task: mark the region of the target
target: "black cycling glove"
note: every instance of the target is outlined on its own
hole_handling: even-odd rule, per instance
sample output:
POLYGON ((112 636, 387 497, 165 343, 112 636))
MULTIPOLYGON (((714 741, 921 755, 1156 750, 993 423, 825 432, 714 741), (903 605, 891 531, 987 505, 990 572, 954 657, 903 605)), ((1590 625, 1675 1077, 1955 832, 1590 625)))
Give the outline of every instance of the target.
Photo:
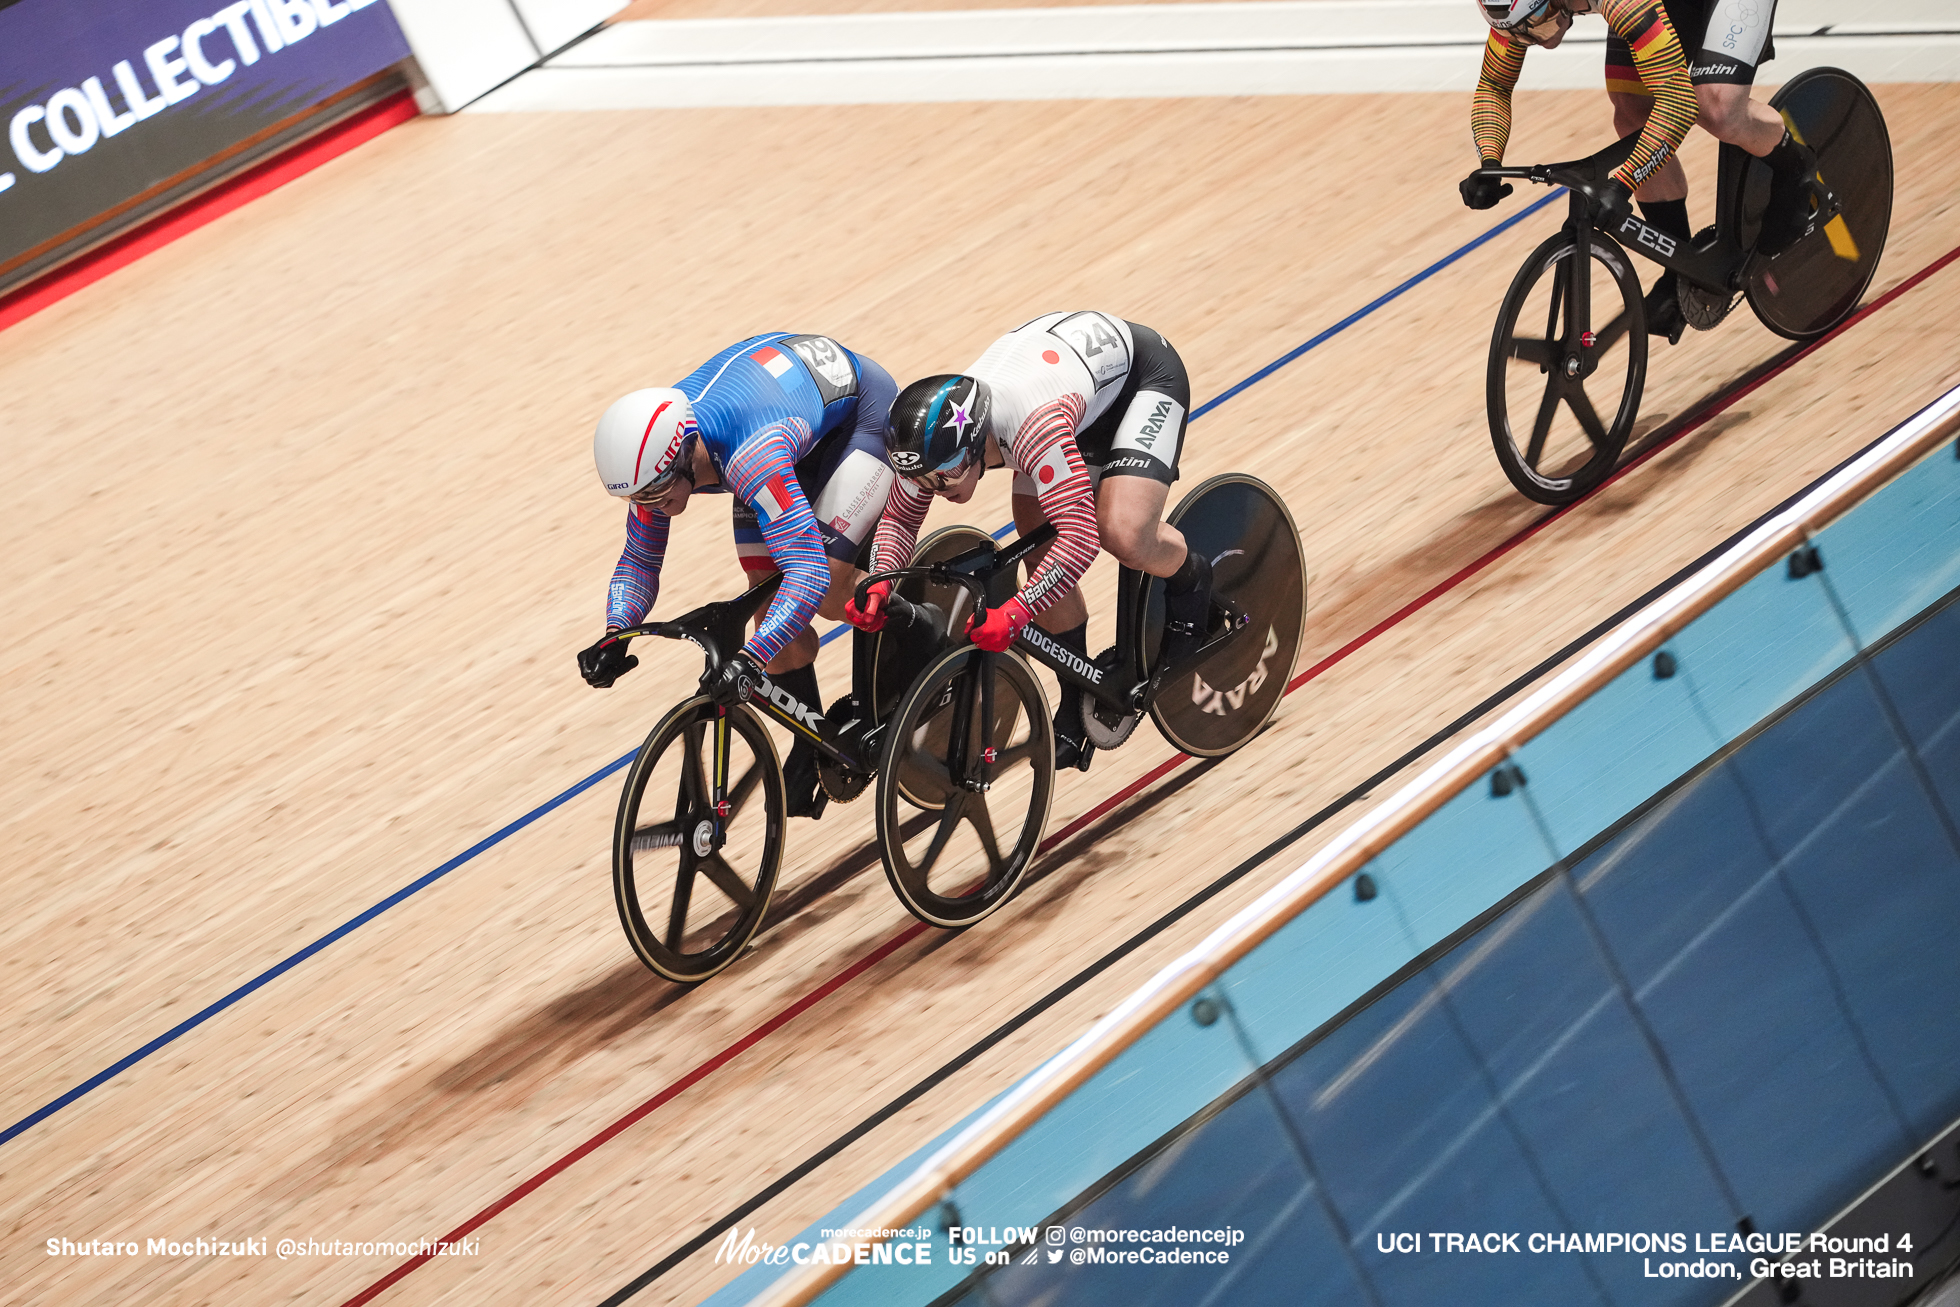
POLYGON ((627 653, 628 642, 616 639, 610 631, 602 640, 578 653, 577 661, 580 674, 587 683, 596 688, 609 688, 617 678, 638 665, 638 657, 627 653))
POLYGON ((762 677, 762 672, 746 653, 738 653, 702 676, 699 690, 724 707, 734 707, 746 702, 753 696, 762 677))
POLYGON ((1600 188, 1596 201, 1598 212, 1597 226, 1610 233, 1616 233, 1622 222, 1632 212, 1633 192, 1621 180, 1609 177, 1600 188))
POLYGON ((1485 160, 1478 170, 1472 172, 1458 186, 1466 207, 1479 210, 1492 208, 1502 199, 1513 193, 1513 186, 1499 178, 1488 175, 1483 169, 1501 166, 1498 160, 1485 160))

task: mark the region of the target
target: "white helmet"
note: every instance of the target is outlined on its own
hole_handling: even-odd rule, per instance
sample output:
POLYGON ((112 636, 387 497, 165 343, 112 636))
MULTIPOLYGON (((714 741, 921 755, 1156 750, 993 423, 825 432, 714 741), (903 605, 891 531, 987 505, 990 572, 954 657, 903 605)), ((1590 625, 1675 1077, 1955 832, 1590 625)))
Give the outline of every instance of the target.
POLYGON ((1548 8, 1551 0, 1479 0, 1479 8, 1489 26, 1500 31, 1509 31, 1530 23, 1548 8))
POLYGON ((593 454, 599 477, 612 496, 628 497, 647 490, 659 490, 685 469, 685 444, 698 430, 690 401, 682 391, 667 386, 636 390, 613 403, 601 417, 594 435, 593 454))

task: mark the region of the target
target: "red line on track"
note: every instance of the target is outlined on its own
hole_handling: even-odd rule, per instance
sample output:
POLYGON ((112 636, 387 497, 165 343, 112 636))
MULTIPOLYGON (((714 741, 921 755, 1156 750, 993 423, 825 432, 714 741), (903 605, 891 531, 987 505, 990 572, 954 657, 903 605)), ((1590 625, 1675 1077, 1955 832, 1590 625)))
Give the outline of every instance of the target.
MULTIPOLYGON (((785 1025, 864 972, 926 932, 926 923, 913 921, 850 966, 680 1078, 450 1232, 442 1240, 459 1241, 563 1171, 785 1025)), ((1755 379, 1713 401, 1682 424, 1673 435, 1647 449, 1601 484, 1609 485, 1699 427, 1850 328, 1886 306, 1960 258, 1960 247, 1956 247, 1755 379)), ((1290 680, 1285 692, 1289 695, 1531 538, 1583 500, 1555 511, 1495 547, 1290 680)), ((1046 852, 1192 758, 1180 752, 1158 764, 1044 840, 1037 851, 1046 852)), ((434 1257, 422 1253, 344 1303, 341 1307, 361 1307, 434 1257)))
POLYGON ((48 276, 0 298, 0 331, 5 329, 226 214, 278 188, 419 114, 411 92, 403 91, 355 113, 304 142, 225 181, 184 204, 119 235, 48 276))

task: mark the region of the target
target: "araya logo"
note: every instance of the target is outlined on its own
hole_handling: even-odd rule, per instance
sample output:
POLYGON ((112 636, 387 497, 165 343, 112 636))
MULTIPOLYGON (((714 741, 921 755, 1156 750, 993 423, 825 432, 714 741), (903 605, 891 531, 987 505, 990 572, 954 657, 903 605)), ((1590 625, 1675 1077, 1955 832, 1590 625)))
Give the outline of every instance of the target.
POLYGON ((1154 449, 1155 440, 1162 434, 1172 406, 1170 400, 1160 400, 1155 406, 1151 416, 1146 422, 1136 442, 1146 449, 1154 449))
POLYGON ((1200 707, 1203 713, 1226 716, 1243 708, 1249 696, 1257 692, 1269 678, 1268 661, 1279 647, 1275 628, 1269 626, 1265 644, 1258 662, 1253 671, 1236 686, 1228 690, 1216 689, 1204 681, 1201 675, 1193 673, 1192 702, 1200 707))

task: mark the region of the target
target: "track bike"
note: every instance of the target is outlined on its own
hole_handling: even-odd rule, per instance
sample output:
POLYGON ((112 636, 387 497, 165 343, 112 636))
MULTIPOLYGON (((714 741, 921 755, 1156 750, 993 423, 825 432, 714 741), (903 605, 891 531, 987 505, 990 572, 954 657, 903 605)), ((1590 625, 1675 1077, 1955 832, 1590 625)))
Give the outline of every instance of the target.
MULTIPOLYGON (((735 961, 764 923, 782 858, 787 823, 782 769, 765 718, 812 744, 819 756, 820 803, 855 798, 879 772, 890 713, 917 669, 950 639, 944 613, 930 605, 900 604, 885 632, 872 638, 854 631, 852 692, 821 713, 764 674, 737 708, 724 708, 702 693, 682 700, 655 725, 629 768, 615 824, 612 865, 615 899, 626 935, 640 961, 667 979, 690 984, 708 979, 735 961)), ((974 923, 1007 899, 1033 855, 1045 823, 1053 772, 1051 731, 1040 687, 1024 669, 988 667, 960 687, 965 699, 981 698, 993 713, 986 736, 995 752, 986 764, 989 780, 1018 780, 1025 810, 997 826, 988 823, 987 865, 944 902, 934 924, 954 926, 974 923)), ((651 636, 691 641, 702 650, 709 674, 742 648, 747 625, 781 587, 779 575, 730 600, 711 603, 671 619, 617 631, 620 640, 651 636)), ((966 765, 962 755, 931 757, 926 746, 906 756, 918 787, 966 765)), ((1014 560, 1040 544, 1037 540, 1014 553, 1014 560)))
MULTIPOLYGON (((938 894, 962 875, 939 865, 945 842, 985 784, 986 740, 973 734, 992 718, 983 708, 969 730, 957 687, 970 668, 995 662, 1025 670, 1024 658, 1049 668, 1064 693, 1078 694, 1091 749, 1117 749, 1147 713, 1167 740, 1187 754, 1214 758, 1238 750, 1266 724, 1284 695, 1302 636, 1306 606, 1305 573, 1297 528, 1278 494, 1253 477, 1231 474, 1209 479, 1184 497, 1165 519, 1214 564, 1214 592, 1210 628, 1200 645, 1173 665, 1155 664, 1165 618, 1161 582, 1127 567, 1119 570, 1115 644, 1094 660, 1081 659, 1031 623, 1006 654, 987 654, 970 645, 948 649, 921 672, 892 716, 877 801, 879 837, 892 887, 916 916, 940 923, 947 904, 938 894), (920 852, 905 833, 907 807, 941 811, 920 852), (967 771, 937 772, 935 759, 967 759, 967 771), (950 706, 949 727, 939 717, 950 706)), ((881 579, 895 579, 895 596, 944 603, 954 630, 1013 596, 1018 586, 1013 564, 1056 535, 1047 525, 1000 551, 984 532, 958 527, 933 538, 942 560, 923 570, 869 575, 858 591, 881 579)))
POLYGON ((1691 328, 1711 330, 1745 297, 1763 326, 1788 340, 1805 341, 1823 335, 1852 313, 1870 283, 1887 239, 1893 192, 1892 157, 1885 123, 1871 92, 1855 76, 1836 68, 1817 68, 1795 76, 1768 102, 1818 158, 1817 175, 1830 194, 1803 239, 1773 260, 1754 250, 1770 188, 1770 168, 1731 143, 1720 146, 1715 223, 1685 243, 1628 213, 1605 232, 1596 223, 1597 204, 1611 172, 1628 158, 1638 138, 1631 135, 1595 155, 1573 162, 1487 169, 1485 175, 1565 186, 1570 198, 1568 222, 1527 257, 1504 298, 1492 337, 1486 381, 1488 421, 1496 454, 1507 476, 1522 494, 1540 503, 1562 506, 1582 496, 1610 476, 1637 421, 1647 368, 1648 338, 1641 287, 1625 253, 1630 249, 1678 273, 1682 312, 1691 328), (1544 335, 1529 334, 1542 320, 1544 335))

